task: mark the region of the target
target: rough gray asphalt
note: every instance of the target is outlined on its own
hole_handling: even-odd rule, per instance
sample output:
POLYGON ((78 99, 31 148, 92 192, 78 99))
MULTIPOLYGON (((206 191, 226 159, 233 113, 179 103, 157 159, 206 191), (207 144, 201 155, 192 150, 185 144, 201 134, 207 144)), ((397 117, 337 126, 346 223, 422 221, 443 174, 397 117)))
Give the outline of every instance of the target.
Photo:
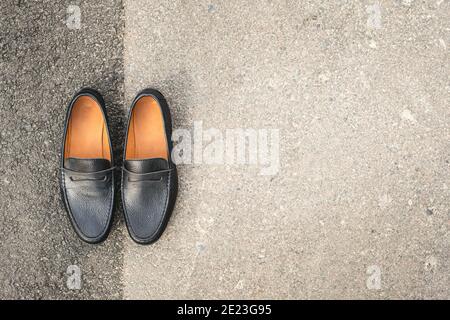
POLYGON ((93 246, 82 243, 73 232, 60 201, 57 173, 61 138, 66 107, 72 95, 83 86, 90 86, 99 90, 105 97, 111 122, 114 145, 120 149, 122 138, 123 109, 121 105, 123 80, 122 55, 122 42, 123 26, 121 1, 111 0, 87 1, 19 1, 8 0, 0 2, 0 166, 0 298, 121 298, 122 234, 115 226, 107 242, 99 246, 93 246), (78 265, 82 272, 82 290, 69 290, 66 285, 67 277, 66 272, 68 265, 78 265), (79 4, 82 12, 81 30, 69 29, 66 24, 68 4, 79 4))

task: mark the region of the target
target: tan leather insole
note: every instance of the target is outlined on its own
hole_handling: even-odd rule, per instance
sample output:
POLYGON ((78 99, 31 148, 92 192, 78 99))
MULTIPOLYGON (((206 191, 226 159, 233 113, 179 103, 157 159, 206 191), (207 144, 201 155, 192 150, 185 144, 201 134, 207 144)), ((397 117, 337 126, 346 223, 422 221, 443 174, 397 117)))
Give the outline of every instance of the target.
POLYGON ((72 108, 69 120, 65 144, 65 158, 81 158, 90 159, 95 158, 111 160, 109 140, 108 133, 104 117, 100 105, 92 98, 88 96, 80 96, 77 100, 72 108))
POLYGON ((168 160, 168 151, 163 116, 161 110, 157 101, 152 97, 147 96, 139 99, 133 109, 130 121, 126 153, 126 160, 133 160, 152 158, 162 158, 168 160))

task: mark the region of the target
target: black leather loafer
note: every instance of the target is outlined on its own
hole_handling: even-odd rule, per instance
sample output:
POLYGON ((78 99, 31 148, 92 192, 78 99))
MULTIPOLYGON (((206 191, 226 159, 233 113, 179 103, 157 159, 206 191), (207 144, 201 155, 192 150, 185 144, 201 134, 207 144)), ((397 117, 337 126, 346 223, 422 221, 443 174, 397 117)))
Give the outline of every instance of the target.
POLYGON ((113 157, 104 100, 99 93, 91 89, 83 89, 74 96, 70 103, 67 111, 61 155, 60 184, 62 197, 71 222, 76 232, 81 239, 89 243, 99 243, 105 239, 111 226, 114 200, 114 176, 113 157))
POLYGON ((137 95, 132 104, 129 114, 122 172, 122 199, 126 224, 129 233, 133 240, 140 244, 150 244, 159 239, 166 227, 175 203, 178 185, 176 167, 171 158, 172 145, 171 138, 171 121, 170 112, 166 101, 161 93, 152 89, 146 89, 137 95))

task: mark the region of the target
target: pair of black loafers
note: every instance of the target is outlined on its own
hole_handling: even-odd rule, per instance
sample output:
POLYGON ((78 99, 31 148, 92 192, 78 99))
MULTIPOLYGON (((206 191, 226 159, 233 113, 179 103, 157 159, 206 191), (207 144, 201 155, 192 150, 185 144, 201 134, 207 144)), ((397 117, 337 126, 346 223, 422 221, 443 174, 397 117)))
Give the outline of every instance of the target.
MULTIPOLYGON (((129 113, 124 152, 123 165, 121 169, 121 192, 125 219, 128 231, 132 239, 139 244, 150 244, 159 239, 167 224, 174 206, 177 192, 177 169, 171 158, 172 145, 171 140, 171 118, 169 109, 166 101, 161 93, 152 89, 146 89, 137 95, 133 102, 129 113)), ((99 243, 106 239, 112 223, 115 193, 113 152, 109 131, 105 103, 101 95, 93 89, 83 89, 73 97, 68 107, 65 124, 61 155, 60 182, 62 197, 71 222, 76 232, 81 239, 89 243, 99 243)))

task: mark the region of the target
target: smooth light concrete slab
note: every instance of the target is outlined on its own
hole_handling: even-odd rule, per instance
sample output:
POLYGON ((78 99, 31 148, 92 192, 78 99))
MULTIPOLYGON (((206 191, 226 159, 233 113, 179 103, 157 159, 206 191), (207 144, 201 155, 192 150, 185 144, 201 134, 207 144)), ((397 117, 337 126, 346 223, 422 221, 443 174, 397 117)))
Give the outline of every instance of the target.
POLYGON ((261 176, 257 165, 232 166, 200 164, 179 166, 180 190, 177 206, 166 232, 157 244, 145 248, 126 240, 124 261, 125 298, 449 298, 450 266, 449 198, 450 194, 449 22, 450 10, 448 1, 168 1, 125 0, 124 66, 126 98, 129 103, 137 91, 146 87, 157 87, 167 98, 172 110, 175 127, 193 130, 194 122, 201 122, 204 129, 215 128, 223 132, 231 128, 280 129, 280 171, 274 176, 261 176))

